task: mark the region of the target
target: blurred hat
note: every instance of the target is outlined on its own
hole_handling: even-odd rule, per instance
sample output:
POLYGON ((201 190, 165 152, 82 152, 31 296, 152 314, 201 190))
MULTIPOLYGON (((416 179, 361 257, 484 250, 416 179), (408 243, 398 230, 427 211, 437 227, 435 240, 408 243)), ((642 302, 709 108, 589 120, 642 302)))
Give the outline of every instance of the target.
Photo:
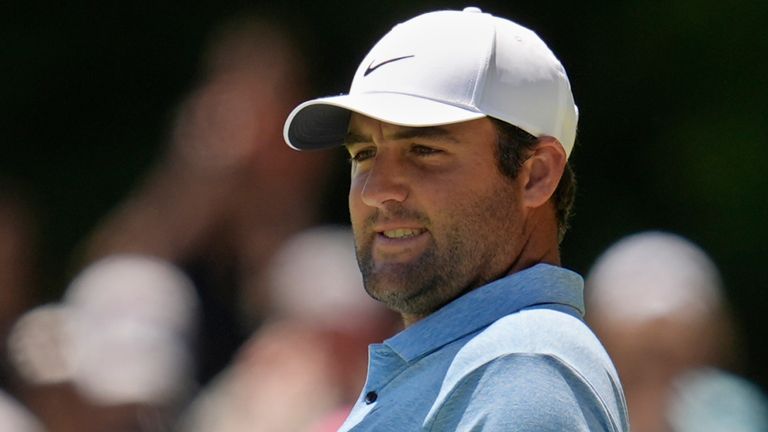
POLYGON ((362 277, 355 256, 353 235, 350 228, 339 226, 318 226, 298 233, 287 240, 273 258, 268 273, 268 287, 274 313, 279 317, 299 319, 312 323, 315 327, 353 333, 367 330, 366 326, 374 324, 377 318, 387 318, 389 311, 365 293, 362 277))
POLYGON ((80 391, 94 401, 109 404, 141 402, 161 404, 181 399, 191 387, 194 364, 190 344, 197 317, 198 301, 192 282, 182 271, 170 263, 154 257, 128 254, 119 254, 106 257, 88 266, 70 284, 64 298, 64 305, 69 312, 70 325, 69 340, 70 348, 69 356, 72 366, 72 378, 80 391))
POLYGON ((722 285, 719 272, 715 264, 701 248, 689 240, 676 234, 658 231, 647 231, 625 237, 607 249, 598 259, 587 276, 585 293, 590 310, 610 319, 627 324, 650 322, 665 317, 673 317, 680 321, 709 316, 723 306, 722 285))
POLYGON ((564 68, 546 44, 532 31, 514 22, 485 13, 478 8, 470 7, 460 11, 440 11, 423 14, 396 26, 377 43, 360 64, 354 77, 349 94, 316 99, 300 104, 289 116, 284 127, 284 137, 289 146, 300 150, 317 149, 340 145, 346 135, 350 113, 355 112, 389 123, 413 127, 434 126, 472 120, 490 116, 514 125, 535 136, 551 136, 558 139, 569 156, 575 140, 578 112, 564 68))

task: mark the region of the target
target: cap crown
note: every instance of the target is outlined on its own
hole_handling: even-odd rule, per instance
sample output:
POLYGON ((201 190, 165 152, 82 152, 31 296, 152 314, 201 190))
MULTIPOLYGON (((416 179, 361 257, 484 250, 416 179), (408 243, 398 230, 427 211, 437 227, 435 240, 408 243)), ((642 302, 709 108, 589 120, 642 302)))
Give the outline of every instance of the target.
POLYGON ((355 112, 392 124, 417 127, 456 123, 490 116, 514 125, 537 137, 547 135, 558 139, 568 156, 575 141, 578 113, 564 68, 544 42, 532 31, 511 21, 484 13, 476 8, 468 8, 463 11, 440 11, 423 14, 396 26, 375 45, 358 66, 349 94, 315 99, 299 105, 288 117, 284 130, 285 141, 295 149, 317 149, 341 144, 346 135, 350 113, 355 112))
POLYGON ((350 94, 377 92, 400 93, 431 99, 474 110, 477 90, 491 59, 494 35, 493 28, 486 25, 483 14, 468 14, 453 12, 437 12, 419 16, 396 26, 374 46, 358 67, 350 89, 350 94), (388 63, 384 63, 393 59, 399 59, 388 63))
POLYGON ((350 95, 369 93, 397 93, 433 100, 497 118, 519 127, 535 136, 548 135, 556 137, 569 154, 575 140, 578 115, 565 69, 544 42, 532 31, 513 22, 468 8, 464 11, 441 11, 424 14, 396 26, 375 45, 359 65, 351 86, 350 95))

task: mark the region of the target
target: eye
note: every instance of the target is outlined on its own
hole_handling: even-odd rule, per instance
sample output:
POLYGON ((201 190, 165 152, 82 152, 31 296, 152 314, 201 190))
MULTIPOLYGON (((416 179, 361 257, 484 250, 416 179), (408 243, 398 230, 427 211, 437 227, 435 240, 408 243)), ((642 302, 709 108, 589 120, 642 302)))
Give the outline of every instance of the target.
POLYGON ((436 154, 442 153, 442 150, 441 150, 423 145, 418 144, 411 147, 411 152, 419 156, 428 156, 436 154))
POLYGON ((356 151, 350 151, 349 160, 352 162, 359 163, 369 159, 376 155, 376 149, 373 147, 366 147, 356 151))

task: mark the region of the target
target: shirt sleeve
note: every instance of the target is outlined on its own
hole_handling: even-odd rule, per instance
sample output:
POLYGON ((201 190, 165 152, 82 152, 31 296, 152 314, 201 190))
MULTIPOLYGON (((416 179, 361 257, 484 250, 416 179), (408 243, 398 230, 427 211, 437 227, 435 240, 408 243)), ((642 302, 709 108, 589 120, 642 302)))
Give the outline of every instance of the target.
POLYGON ((604 406, 589 384, 568 366, 552 356, 529 354, 510 354, 495 359, 470 373, 460 380, 442 402, 433 419, 426 426, 428 431, 464 431, 479 432, 502 431, 522 432, 535 431, 615 431, 604 406))

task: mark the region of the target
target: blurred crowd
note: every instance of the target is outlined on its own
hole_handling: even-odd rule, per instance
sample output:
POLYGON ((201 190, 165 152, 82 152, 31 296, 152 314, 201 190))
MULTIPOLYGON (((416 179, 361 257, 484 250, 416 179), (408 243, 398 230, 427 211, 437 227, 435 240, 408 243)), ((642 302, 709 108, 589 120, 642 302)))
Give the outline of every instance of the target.
MULTIPOLYGON (((323 224, 322 202, 333 165, 330 152, 298 154, 282 144, 282 125, 287 114, 309 91, 298 51, 286 33, 272 23, 245 16, 226 22, 214 31, 202 55, 202 77, 177 109, 166 151, 130 194, 84 240, 76 261, 78 271, 56 302, 41 304, 36 297, 33 252, 38 242, 34 212, 25 198, 8 187, 0 188, 0 393, 0 431, 99 432, 147 432, 334 431, 341 424, 365 379, 368 344, 385 339, 399 330, 397 318, 365 295, 355 260, 350 228, 323 224)), ((687 239, 665 232, 645 232, 622 239, 597 260, 586 279, 587 319, 616 362, 626 391, 632 428, 635 432, 768 431, 768 412, 760 389, 739 375, 738 330, 731 318, 718 270, 706 253, 687 239)))

